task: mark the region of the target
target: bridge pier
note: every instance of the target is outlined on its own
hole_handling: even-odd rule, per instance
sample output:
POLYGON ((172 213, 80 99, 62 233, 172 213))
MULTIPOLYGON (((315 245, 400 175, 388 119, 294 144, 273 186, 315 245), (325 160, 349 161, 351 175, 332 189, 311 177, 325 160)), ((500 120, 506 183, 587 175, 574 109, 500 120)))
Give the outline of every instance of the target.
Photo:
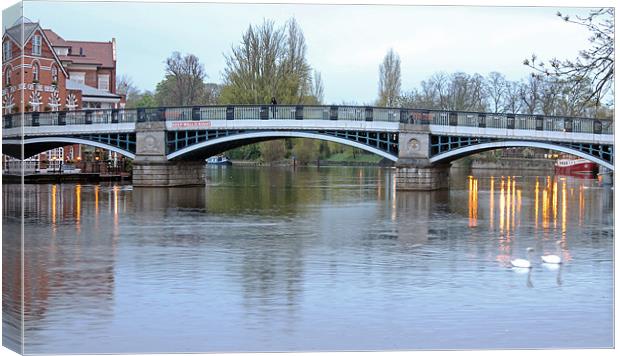
POLYGON ((161 121, 155 121, 151 122, 142 122, 136 123, 136 156, 133 162, 132 177, 134 187, 165 187, 195 185, 204 185, 204 161, 168 161, 166 155, 166 129, 165 122, 161 121))
POLYGON ((397 161, 395 177, 397 190, 405 190, 428 191, 449 188, 449 165, 437 166, 429 166, 411 165, 407 164, 403 165, 398 163, 397 161))
POLYGON ((396 172, 395 177, 397 190, 415 190, 426 191, 442 189, 449 187, 449 171, 450 165, 435 165, 430 162, 430 137, 428 125, 410 124, 401 124, 399 136, 399 158, 396 164, 396 172))

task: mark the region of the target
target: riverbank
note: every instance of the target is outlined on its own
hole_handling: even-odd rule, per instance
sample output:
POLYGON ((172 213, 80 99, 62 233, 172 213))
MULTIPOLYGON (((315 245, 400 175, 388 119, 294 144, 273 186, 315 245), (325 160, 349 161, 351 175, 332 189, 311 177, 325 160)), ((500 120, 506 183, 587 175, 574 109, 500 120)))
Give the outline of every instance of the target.
MULTIPOLYGON (((354 156, 349 154, 342 153, 331 156, 325 159, 313 160, 305 165, 312 166, 379 166, 383 167, 394 166, 394 162, 376 155, 370 154, 358 154, 354 156)), ((300 161, 290 158, 272 162, 265 162, 250 160, 231 160, 232 164, 238 166, 303 166, 298 162, 300 161)))
POLYGON ((473 169, 514 169, 516 168, 524 170, 543 170, 545 171, 554 169, 555 160, 542 158, 525 158, 503 157, 495 161, 479 159, 471 160, 471 165, 469 166, 473 169))
MULTIPOLYGON (((49 183, 92 183, 110 181, 131 182, 131 175, 127 173, 117 174, 82 173, 53 173, 51 174, 41 173, 29 174, 24 175, 24 183, 28 184, 49 183)), ((2 183, 21 183, 21 176, 17 174, 2 174, 2 183)))

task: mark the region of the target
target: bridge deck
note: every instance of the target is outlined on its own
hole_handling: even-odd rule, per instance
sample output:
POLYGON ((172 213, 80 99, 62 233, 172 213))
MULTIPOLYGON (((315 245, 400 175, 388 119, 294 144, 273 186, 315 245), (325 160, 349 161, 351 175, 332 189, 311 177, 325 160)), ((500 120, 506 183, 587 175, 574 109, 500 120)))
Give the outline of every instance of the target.
POLYGON ((227 120, 264 120, 268 122, 274 120, 317 121, 346 121, 400 123, 441 126, 466 127, 553 132, 566 132, 613 135, 613 121, 588 118, 533 115, 502 113, 487 113, 399 108, 362 107, 350 106, 301 106, 236 105, 232 106, 206 106, 159 108, 92 110, 53 112, 41 112, 7 115, 3 116, 3 129, 22 127, 90 125, 99 124, 116 124, 152 121, 183 122, 227 120))

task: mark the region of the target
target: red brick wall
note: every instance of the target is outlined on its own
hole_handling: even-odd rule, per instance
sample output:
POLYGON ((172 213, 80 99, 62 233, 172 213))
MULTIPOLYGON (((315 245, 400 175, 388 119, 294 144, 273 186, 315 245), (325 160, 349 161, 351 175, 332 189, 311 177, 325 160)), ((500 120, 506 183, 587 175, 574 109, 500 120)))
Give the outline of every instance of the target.
MULTIPOLYGON (((47 44, 40 31, 35 31, 35 34, 41 35, 41 56, 32 56, 32 36, 25 46, 25 56, 19 57, 19 49, 13 42, 13 59, 7 63, 3 63, 3 77, 6 69, 10 65, 12 69, 11 74, 11 91, 14 97, 14 102, 20 109, 22 106, 21 100, 23 91, 24 106, 29 104, 31 93, 36 89, 40 92, 42 100, 40 111, 45 111, 50 102, 53 94, 52 83, 52 64, 56 67, 58 75, 56 86, 61 105, 58 109, 63 111, 66 100, 66 78, 62 70, 61 64, 56 61, 51 48, 47 44), (33 83, 34 76, 33 69, 33 63, 39 64, 39 79, 38 83, 33 83), (23 71, 25 89, 18 89, 21 81, 23 71), (24 68, 20 70, 17 68, 23 60, 24 68)), ((3 79, 3 91, 5 88, 5 82, 3 79)), ((10 41, 7 37, 6 41, 10 41)))

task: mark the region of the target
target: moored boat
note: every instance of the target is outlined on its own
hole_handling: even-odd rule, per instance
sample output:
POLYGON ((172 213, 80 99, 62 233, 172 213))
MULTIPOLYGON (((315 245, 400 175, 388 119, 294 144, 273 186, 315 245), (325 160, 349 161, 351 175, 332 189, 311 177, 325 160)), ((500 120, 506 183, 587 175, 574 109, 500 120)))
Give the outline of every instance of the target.
POLYGON ((584 159, 579 158, 575 159, 567 158, 561 158, 556 161, 555 166, 555 170, 556 174, 564 175, 587 176, 593 176, 597 171, 598 166, 594 163, 584 159))
POLYGON ((216 155, 218 156, 213 156, 206 159, 206 163, 209 165, 232 165, 232 163, 228 158, 227 156, 223 155, 216 155))

